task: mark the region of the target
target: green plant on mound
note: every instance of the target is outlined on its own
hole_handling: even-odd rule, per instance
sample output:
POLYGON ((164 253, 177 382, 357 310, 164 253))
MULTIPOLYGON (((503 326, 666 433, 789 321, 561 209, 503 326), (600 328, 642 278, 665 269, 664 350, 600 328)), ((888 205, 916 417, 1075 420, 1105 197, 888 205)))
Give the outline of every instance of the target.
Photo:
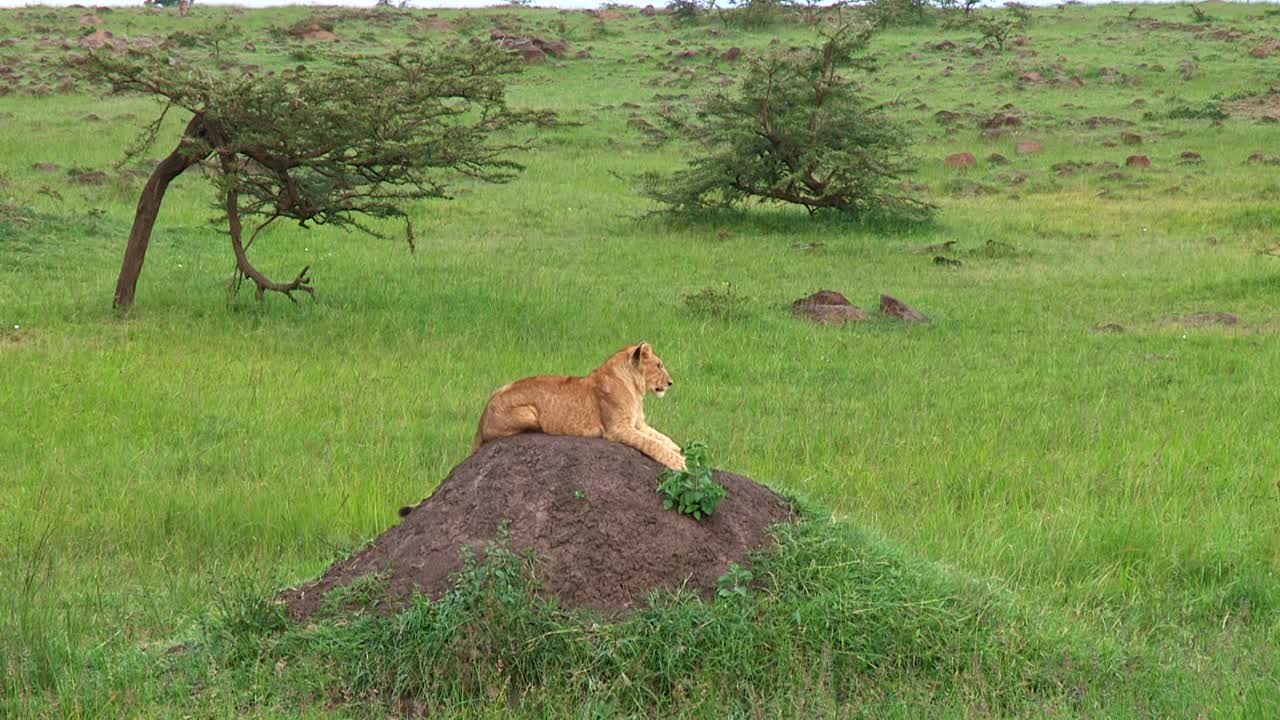
MULTIPOLYGON (((251 698, 255 704, 328 703, 371 714, 411 706, 428 716, 453 713, 534 716, 643 714, 721 717, 753 711, 773 715, 893 712, 925 703, 937 708, 976 709, 995 715, 1075 714, 1140 705, 1158 715, 1157 678, 1147 677, 1104 638, 1059 632, 1019 612, 1004 596, 897 553, 879 538, 800 505, 801 519, 773 527, 774 545, 751 556, 754 579, 751 594, 731 590, 746 582, 742 574, 724 583, 734 602, 712 602, 691 591, 654 591, 639 610, 613 616, 562 607, 541 593, 533 566, 497 539, 487 547, 483 563, 470 553, 442 599, 419 598, 399 614, 383 615, 364 605, 329 608, 304 622, 280 628, 280 607, 250 596, 205 631, 217 641, 181 657, 188 681, 199 686, 206 673, 251 678, 270 673, 284 687, 305 688, 301 696, 251 698)), ((373 584, 354 594, 363 597, 373 584)))
POLYGON ((708 447, 704 442, 692 441, 682 449, 688 465, 684 470, 666 469, 660 474, 661 482, 657 490, 663 497, 664 508, 668 510, 675 509, 698 520, 711 515, 727 494, 727 490, 713 479, 708 447))

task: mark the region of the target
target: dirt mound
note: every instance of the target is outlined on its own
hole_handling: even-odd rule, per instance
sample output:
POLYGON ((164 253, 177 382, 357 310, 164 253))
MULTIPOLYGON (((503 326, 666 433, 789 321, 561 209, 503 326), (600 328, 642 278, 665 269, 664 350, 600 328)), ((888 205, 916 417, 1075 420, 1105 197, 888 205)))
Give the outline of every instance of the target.
POLYGON ((319 579, 281 594, 291 617, 304 618, 317 609, 325 592, 371 573, 386 573, 392 608, 418 592, 438 599, 447 588, 449 574, 461 568, 460 546, 471 545, 482 558, 484 545, 496 535, 500 522, 508 521, 511 548, 519 553, 530 549, 541 559, 538 574, 544 588, 565 606, 620 611, 642 605, 650 589, 686 587, 710 592, 732 562, 742 562, 749 551, 767 543, 767 526, 792 514, 789 505, 779 495, 745 477, 717 471, 714 478, 729 491, 711 518, 699 522, 664 508, 656 489, 662 466, 632 448, 603 440, 527 434, 489 443, 455 468, 430 497, 410 510, 402 522, 347 559, 334 564, 319 579))

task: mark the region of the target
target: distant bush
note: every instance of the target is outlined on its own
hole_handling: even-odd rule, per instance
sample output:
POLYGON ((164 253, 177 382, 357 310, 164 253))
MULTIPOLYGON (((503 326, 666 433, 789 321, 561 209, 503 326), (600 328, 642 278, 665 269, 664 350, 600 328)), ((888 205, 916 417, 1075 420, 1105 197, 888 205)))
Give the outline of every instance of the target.
POLYGON ((892 184, 906 168, 907 136, 886 116, 859 93, 857 85, 846 77, 848 69, 872 69, 871 58, 859 55, 871 38, 870 26, 844 23, 826 28, 822 46, 794 51, 780 50, 754 59, 734 94, 716 93, 691 115, 669 112, 661 118, 674 128, 675 135, 695 141, 701 149, 687 167, 671 175, 641 174, 639 192, 677 212, 698 212, 733 207, 749 201, 798 204, 813 212, 824 208, 854 215, 885 211, 892 215, 927 216, 930 205, 895 193, 892 184))
POLYGON ((877 27, 883 28, 918 25, 924 24, 930 21, 929 11, 931 4, 931 0, 872 0, 866 5, 868 16, 872 23, 877 27))
POLYGON ((673 20, 682 23, 688 23, 693 22, 700 18, 705 10, 703 4, 698 0, 673 0, 665 6, 673 20))

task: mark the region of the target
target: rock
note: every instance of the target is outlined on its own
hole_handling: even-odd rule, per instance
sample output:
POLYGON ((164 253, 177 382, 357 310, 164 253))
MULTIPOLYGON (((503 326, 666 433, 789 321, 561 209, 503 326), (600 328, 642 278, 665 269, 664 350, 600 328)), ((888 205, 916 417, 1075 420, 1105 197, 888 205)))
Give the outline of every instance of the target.
POLYGON ((972 153, 966 152, 952 154, 946 157, 943 164, 947 167, 958 168, 974 167, 976 164, 976 158, 972 153))
POLYGON ((1258 59, 1267 59, 1274 53, 1280 50, 1280 43, 1274 43, 1270 42, 1254 47, 1249 50, 1249 55, 1258 59))
POLYGON ((992 153, 988 158, 988 162, 998 165, 1005 165, 1010 163, 1010 160, 1004 155, 997 153, 992 153))
POLYGON ((78 19, 78 24, 82 26, 96 26, 101 25, 104 23, 103 19, 93 14, 85 14, 78 19))
POLYGON ((1190 151, 1185 151, 1181 153, 1180 158, 1183 163, 1192 164, 1197 164, 1203 162, 1202 157, 1198 152, 1190 151))
POLYGON ((568 53, 569 47, 568 43, 562 40, 548 41, 533 37, 532 42, 542 50, 546 54, 556 58, 562 58, 568 53))
POLYGON ((848 322, 860 322, 868 319, 865 311, 853 305, 839 291, 821 290, 813 294, 792 302, 792 313, 795 318, 810 320, 819 324, 841 326, 848 322))
POLYGON ((116 42, 112 33, 105 30, 100 29, 92 33, 83 37, 79 41, 80 47, 95 49, 99 49, 105 46, 116 47, 116 42))
POLYGON ((909 322, 927 323, 930 322, 929 318, 905 303, 891 296, 882 294, 880 297, 880 310, 887 315, 898 318, 904 321, 909 322))
POLYGON ((69 179, 73 183, 81 185, 103 185, 109 180, 108 176, 104 171, 94 171, 80 172, 71 175, 69 179))
POLYGON ((932 258, 935 265, 947 267, 958 267, 964 265, 961 261, 939 255, 932 258))
POLYGON ((1125 166, 1129 167, 1146 168, 1152 167, 1152 163, 1149 157, 1144 155, 1131 155, 1126 158, 1125 166))
POLYGON ((956 48, 956 44, 953 42, 948 40, 944 40, 931 45, 930 46, 933 50, 944 51, 952 50, 956 48))
POLYGON ((1019 80, 1026 83, 1040 83, 1044 81, 1044 77, 1042 73, 1034 71, 1019 74, 1019 80))
POLYGON ((248 41, 244 43, 243 48, 246 52, 256 52, 256 46, 252 41, 248 41))
POLYGON ((728 62, 732 62, 738 60, 742 54, 741 48, 737 47, 730 47, 720 56, 720 60, 728 62))
POLYGON ((1123 333, 1125 328, 1121 325, 1116 323, 1107 323, 1094 326, 1091 330, 1097 333, 1123 333))
POLYGON ((1022 155, 1037 154, 1043 152, 1044 148, 1040 142, 1032 141, 1026 141, 1017 144, 1015 150, 1018 155, 1022 155))
POLYGON ((1121 139, 1124 144, 1132 146, 1143 144, 1143 137, 1139 134, 1130 132, 1126 132, 1121 135, 1121 139))
POLYGON ((1016 128, 1023 126, 1023 121, 1019 116, 1008 113, 996 113, 991 116, 981 121, 980 126, 987 129, 1016 128))
POLYGON ((299 37, 305 40, 313 42, 331 42, 338 41, 338 36, 331 31, 317 28, 308 30, 300 34, 299 37))
POLYGON ((33 164, 32 169, 38 172, 47 173, 53 173, 60 170, 61 166, 57 164, 48 162, 41 162, 33 164))

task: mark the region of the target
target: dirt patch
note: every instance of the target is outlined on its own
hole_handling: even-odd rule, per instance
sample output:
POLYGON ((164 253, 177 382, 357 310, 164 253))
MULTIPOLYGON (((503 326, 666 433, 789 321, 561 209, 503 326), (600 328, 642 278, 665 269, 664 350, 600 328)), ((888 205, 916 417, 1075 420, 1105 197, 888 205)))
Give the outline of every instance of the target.
POLYGON ((429 498, 413 508, 402 522, 347 559, 334 564, 317 580, 281 594, 291 617, 304 619, 318 608, 325 592, 372 573, 387 573, 391 610, 408 601, 415 591, 438 599, 447 588, 449 574, 462 568, 459 549, 468 544, 479 554, 507 520, 513 551, 532 550, 541 559, 538 574, 544 588, 565 606, 617 611, 642 606, 650 589, 687 587, 709 594, 732 562, 743 562, 748 552, 768 543, 767 526, 791 516, 790 507, 779 495, 745 477, 717 471, 714 478, 729 491, 711 518, 699 522, 664 508, 656 491, 661 465, 636 450, 606 440, 526 434, 488 444, 454 469, 429 498))
POLYGON ((1168 318, 1164 322, 1192 328, 1235 326, 1240 323, 1239 317, 1233 314, 1224 312, 1202 312, 1168 318))
POLYGON ((1266 93, 1234 101, 1222 102, 1221 109, 1233 117, 1261 120, 1280 118, 1280 90, 1273 89, 1266 93))

